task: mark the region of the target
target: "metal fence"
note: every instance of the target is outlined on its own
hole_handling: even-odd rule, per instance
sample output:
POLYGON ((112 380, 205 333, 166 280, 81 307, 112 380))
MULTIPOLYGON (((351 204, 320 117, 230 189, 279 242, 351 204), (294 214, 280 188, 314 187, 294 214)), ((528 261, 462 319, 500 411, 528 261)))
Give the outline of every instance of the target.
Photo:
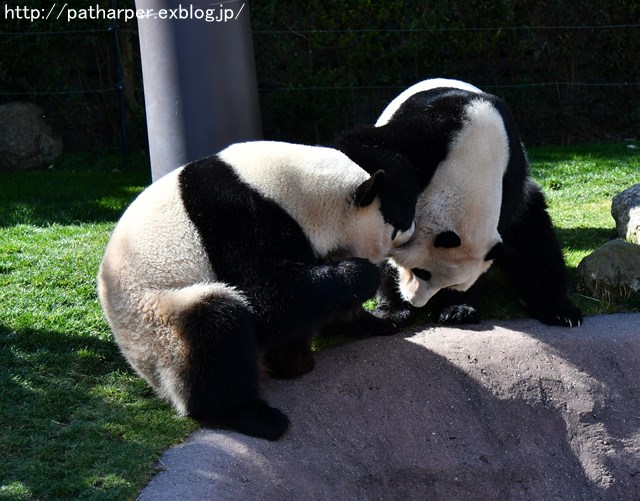
MULTIPOLYGON (((500 32, 518 32, 555 31, 569 34, 586 30, 614 33, 620 30, 638 30, 640 24, 624 24, 582 25, 504 26, 469 28, 427 27, 416 29, 361 29, 345 30, 283 29, 253 30, 256 52, 263 113, 270 113, 265 120, 265 134, 274 138, 295 139, 301 128, 296 126, 297 121, 322 121, 322 114, 327 107, 354 100, 366 100, 373 96, 391 96, 413 81, 404 84, 370 83, 298 83, 293 76, 285 82, 272 80, 266 69, 261 70, 261 61, 271 55, 260 50, 266 40, 286 40, 291 37, 304 38, 307 45, 312 37, 319 35, 339 37, 345 35, 391 34, 400 37, 432 33, 466 34, 471 33, 494 34, 500 32), (290 118, 289 130, 273 125, 286 108, 299 109, 299 117, 290 118), (287 105, 288 101, 298 103, 305 101, 316 101, 318 111, 316 115, 303 106, 287 105), (330 98, 326 104, 321 96, 344 94, 340 99, 330 98)), ((0 87, 0 101, 21 100, 46 100, 55 113, 56 103, 65 97, 99 95, 110 96, 104 107, 116 106, 118 116, 117 125, 111 124, 111 133, 118 135, 121 150, 125 158, 131 145, 128 129, 144 128, 144 113, 136 112, 137 120, 132 126, 125 97, 126 88, 138 94, 143 102, 141 81, 125 81, 120 40, 124 33, 137 41, 137 30, 135 26, 123 29, 116 19, 99 28, 71 30, 4 30, 0 32, 0 40, 14 40, 8 43, 19 43, 35 38, 93 36, 104 36, 102 43, 109 45, 113 58, 109 74, 100 81, 108 85, 91 86, 88 78, 84 85, 78 84, 72 87, 43 89, 35 79, 29 89, 11 90, 11 77, 4 77, 5 84, 0 87)), ((604 94, 628 89, 635 93, 640 86, 640 75, 634 75, 634 80, 602 79, 595 81, 568 80, 512 81, 508 82, 484 81, 472 81, 474 85, 497 94, 518 92, 523 101, 539 99, 534 90, 547 88, 559 93, 567 89, 604 94)), ((304 141, 316 141, 324 138, 324 133, 315 131, 298 138, 304 141)), ((347 121, 361 119, 357 113, 344 119, 344 123, 326 125, 336 128, 345 127, 347 121)), ((620 113, 638 113, 638 111, 621 109, 620 113)), ((112 7, 117 8, 117 0, 112 0, 112 7)), ((10 68, 14 72, 20 72, 20 68, 10 68)), ((92 126, 80 127, 83 132, 92 126)), ((146 134, 137 133, 137 137, 146 137, 146 134)), ((378 56, 384 59, 385 53, 378 56)))

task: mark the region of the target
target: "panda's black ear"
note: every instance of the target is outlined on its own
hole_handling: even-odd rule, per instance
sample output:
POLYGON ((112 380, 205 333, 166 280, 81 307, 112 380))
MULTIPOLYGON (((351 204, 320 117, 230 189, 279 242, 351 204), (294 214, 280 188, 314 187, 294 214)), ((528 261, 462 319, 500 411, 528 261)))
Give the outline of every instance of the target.
POLYGON ((453 248, 459 247, 461 244, 461 240, 458 234, 451 230, 449 230, 438 234, 434 242, 434 247, 453 248))
POLYGON ((491 248, 485 258, 485 261, 487 261, 506 258, 514 254, 515 250, 501 242, 498 242, 491 248))
POLYGON ((357 207, 364 207, 370 205, 374 200, 382 191, 386 176, 383 170, 379 170, 374 173, 356 189, 354 196, 354 202, 357 207))

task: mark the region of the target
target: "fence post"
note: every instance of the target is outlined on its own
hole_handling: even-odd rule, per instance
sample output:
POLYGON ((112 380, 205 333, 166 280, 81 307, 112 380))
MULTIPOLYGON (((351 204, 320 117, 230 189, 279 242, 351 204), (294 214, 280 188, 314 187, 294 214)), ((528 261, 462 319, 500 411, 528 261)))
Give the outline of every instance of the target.
MULTIPOLYGON (((119 27, 117 20, 113 20, 108 29, 112 33, 114 49, 115 71, 116 80, 115 87, 118 103, 120 122, 121 143, 123 159, 123 165, 126 166, 128 162, 128 148, 126 122, 126 110, 124 97, 125 85, 121 50, 118 31, 119 27)), ((111 0, 111 7, 114 11, 117 10, 117 0, 111 0)))
POLYGON ((262 135, 250 20, 249 3, 234 1, 223 3, 192 5, 181 0, 135 0, 138 13, 142 8, 152 15, 138 19, 148 134, 152 174, 154 181, 186 162, 215 153, 233 142, 257 139, 262 135))

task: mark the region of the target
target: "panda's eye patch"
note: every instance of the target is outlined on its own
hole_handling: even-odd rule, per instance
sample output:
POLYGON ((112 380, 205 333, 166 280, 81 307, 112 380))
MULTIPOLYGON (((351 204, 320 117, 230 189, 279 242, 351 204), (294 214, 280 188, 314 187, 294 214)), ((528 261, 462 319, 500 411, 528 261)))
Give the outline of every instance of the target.
POLYGON ((414 268, 411 270, 413 274, 419 278, 424 281, 429 281, 431 278, 431 274, 429 271, 422 269, 418 268, 414 268))
POLYGON ((453 248, 459 247, 461 244, 461 238, 453 231, 449 230, 438 234, 434 242, 434 247, 453 248))

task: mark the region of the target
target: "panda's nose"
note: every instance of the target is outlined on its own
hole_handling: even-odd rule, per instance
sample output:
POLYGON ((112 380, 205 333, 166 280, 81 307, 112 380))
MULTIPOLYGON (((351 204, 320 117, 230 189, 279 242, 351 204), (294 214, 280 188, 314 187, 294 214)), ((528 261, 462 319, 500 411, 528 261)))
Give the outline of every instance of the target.
POLYGON ((417 268, 412 268, 412 272, 415 276, 424 281, 429 281, 431 278, 431 273, 428 271, 423 269, 417 268))

